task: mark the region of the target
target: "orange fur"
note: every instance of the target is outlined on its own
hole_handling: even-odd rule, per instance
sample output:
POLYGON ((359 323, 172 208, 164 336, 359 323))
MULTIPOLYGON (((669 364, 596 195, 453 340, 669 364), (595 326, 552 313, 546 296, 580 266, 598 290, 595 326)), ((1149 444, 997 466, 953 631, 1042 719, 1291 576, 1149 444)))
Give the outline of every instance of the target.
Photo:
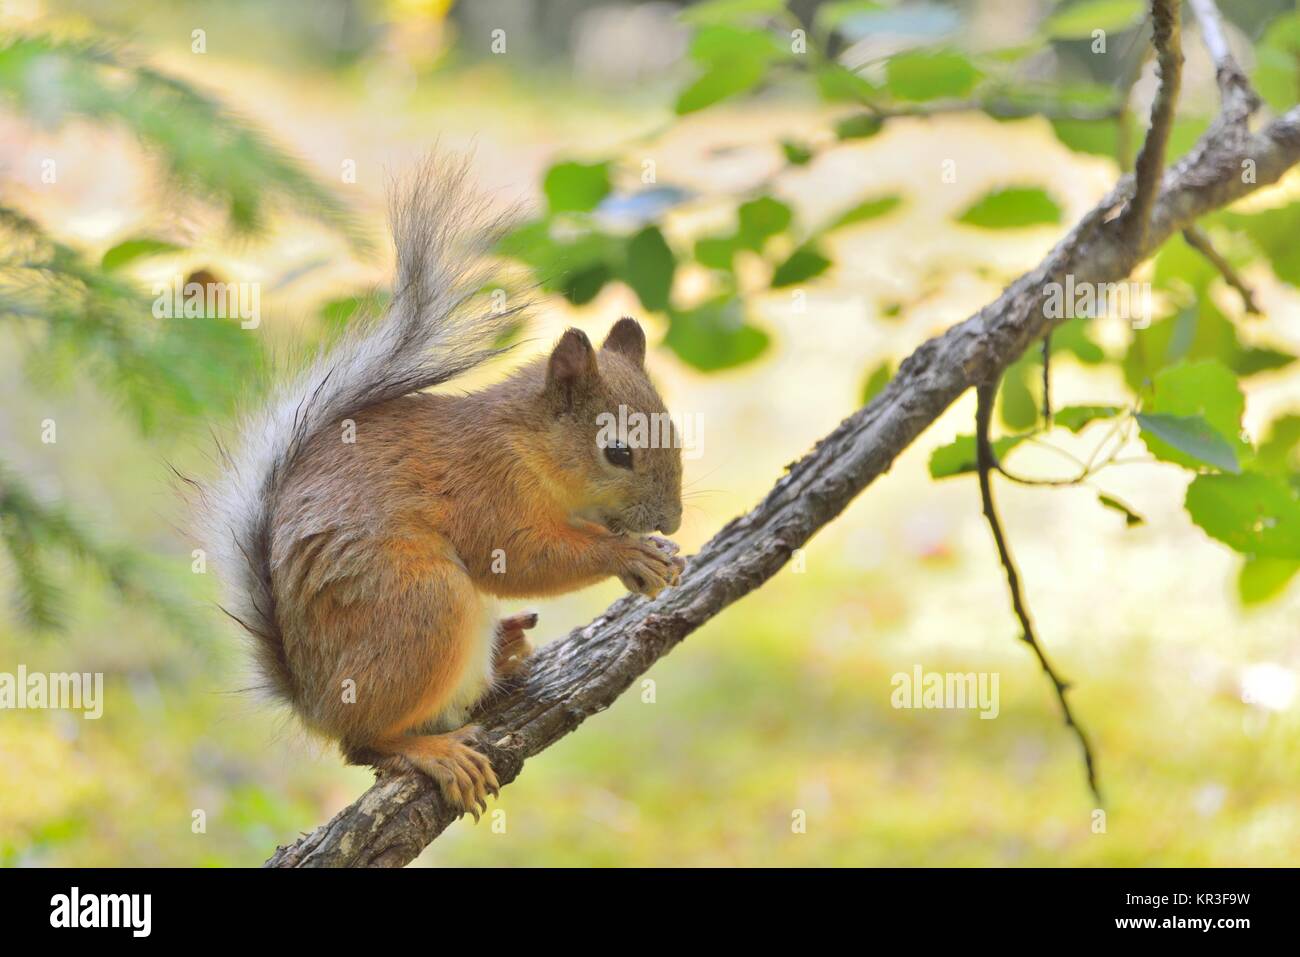
POLYGON ((622 320, 598 354, 580 333, 568 332, 548 360, 531 364, 489 390, 466 396, 414 394, 370 407, 355 414, 355 443, 340 441, 340 432, 324 429, 311 437, 289 471, 274 506, 271 568, 276 614, 293 687, 292 704, 309 727, 340 742, 348 757, 384 768, 415 767, 437 779, 449 798, 474 814, 497 782, 467 742, 466 716, 505 664, 516 667, 530 648, 519 627, 497 632, 493 598, 549 595, 573 590, 615 574, 647 595, 674 581, 681 565, 663 545, 639 538, 656 527, 671 533, 680 521, 680 452, 676 448, 635 450, 637 468, 615 469, 596 443, 596 416, 623 406, 644 413, 662 412, 663 406, 641 365, 645 342, 632 320, 622 320))

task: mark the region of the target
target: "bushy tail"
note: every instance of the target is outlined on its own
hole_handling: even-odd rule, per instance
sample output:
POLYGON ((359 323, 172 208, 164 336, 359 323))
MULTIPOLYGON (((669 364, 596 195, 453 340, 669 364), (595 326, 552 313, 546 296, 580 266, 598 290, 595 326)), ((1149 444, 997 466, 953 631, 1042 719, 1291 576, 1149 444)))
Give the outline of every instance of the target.
POLYGON ((284 654, 271 583, 272 516, 282 480, 306 441, 319 431, 370 406, 455 378, 491 357, 504 333, 518 318, 519 309, 474 308, 471 301, 490 277, 484 255, 511 217, 491 213, 487 200, 471 186, 467 161, 434 157, 424 162, 407 181, 394 189, 389 211, 398 260, 391 304, 384 315, 355 321, 333 347, 318 356, 304 371, 273 388, 267 404, 240 423, 238 448, 220 451, 222 469, 218 480, 203 489, 197 506, 210 557, 225 585, 225 610, 254 637, 257 663, 269 691, 292 701, 295 685, 284 654))

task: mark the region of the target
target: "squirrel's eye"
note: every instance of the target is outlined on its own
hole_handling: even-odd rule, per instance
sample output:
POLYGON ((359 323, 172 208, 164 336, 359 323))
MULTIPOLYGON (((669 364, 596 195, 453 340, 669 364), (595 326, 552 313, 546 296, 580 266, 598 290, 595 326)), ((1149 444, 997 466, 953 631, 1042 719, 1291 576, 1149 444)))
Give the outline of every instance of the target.
POLYGON ((621 442, 615 442, 606 446, 604 450, 605 456, 609 463, 620 468, 631 469, 633 465, 632 458, 632 450, 625 444, 621 442))

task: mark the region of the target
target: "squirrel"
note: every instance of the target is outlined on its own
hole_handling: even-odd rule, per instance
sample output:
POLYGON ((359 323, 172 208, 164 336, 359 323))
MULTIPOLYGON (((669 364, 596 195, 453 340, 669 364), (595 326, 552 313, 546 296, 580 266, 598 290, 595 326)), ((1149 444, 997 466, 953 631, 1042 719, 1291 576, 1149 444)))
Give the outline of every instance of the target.
POLYGON ((617 320, 598 350, 578 328, 568 328, 549 353, 481 391, 456 395, 422 391, 460 376, 501 352, 498 344, 521 310, 474 307, 488 275, 485 256, 508 219, 489 216, 487 201, 469 187, 467 163, 429 159, 389 204, 397 261, 393 298, 384 314, 352 323, 334 347, 276 387, 265 405, 241 422, 242 448, 221 452, 221 475, 201 490, 200 513, 214 566, 225 582, 225 610, 251 635, 256 665, 272 695, 288 703, 308 730, 336 742, 348 764, 369 764, 379 773, 418 770, 434 780, 451 806, 477 819, 500 786, 466 719, 496 682, 520 670, 532 648, 524 632, 536 624, 536 614, 497 618, 496 600, 564 594, 615 575, 630 591, 652 597, 676 582, 685 566, 669 536, 681 522, 681 453, 676 439, 638 448, 601 430, 620 410, 668 417, 645 368, 646 334, 631 317, 617 320))

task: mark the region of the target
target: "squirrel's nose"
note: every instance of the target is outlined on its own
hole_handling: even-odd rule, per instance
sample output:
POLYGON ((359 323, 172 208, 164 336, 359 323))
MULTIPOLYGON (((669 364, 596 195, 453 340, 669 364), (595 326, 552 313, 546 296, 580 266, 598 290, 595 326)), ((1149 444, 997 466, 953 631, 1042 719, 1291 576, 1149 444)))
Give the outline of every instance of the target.
POLYGON ((664 534, 672 534, 677 531, 681 523, 682 510, 679 506, 669 515, 662 517, 656 530, 664 534))

